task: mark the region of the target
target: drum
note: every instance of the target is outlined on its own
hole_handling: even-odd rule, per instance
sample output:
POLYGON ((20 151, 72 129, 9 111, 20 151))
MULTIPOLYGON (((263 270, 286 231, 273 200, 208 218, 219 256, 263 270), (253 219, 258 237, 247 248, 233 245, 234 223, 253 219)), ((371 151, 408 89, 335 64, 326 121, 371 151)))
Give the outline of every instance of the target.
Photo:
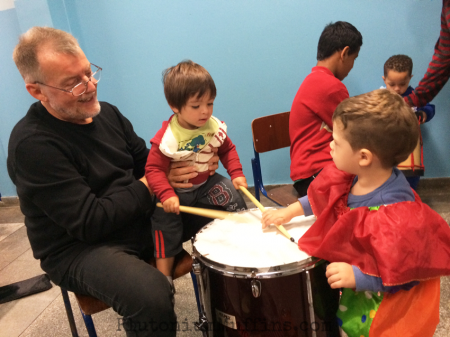
MULTIPOLYGON (((312 257, 299 250, 297 244, 290 241, 273 226, 261 231, 261 213, 257 208, 239 213, 240 222, 229 220, 216 220, 208 224, 199 231, 193 239, 193 270, 196 275, 200 301, 199 306, 201 313, 200 326, 206 336, 339 336, 339 330, 336 319, 339 299, 339 291, 330 289, 325 276, 326 264, 322 261, 312 257), (242 222, 242 216, 249 220, 242 222)), ((314 216, 308 217, 300 216, 283 226, 296 241, 305 233, 315 220, 314 216)))
POLYGON ((410 176, 424 176, 423 153, 423 143, 421 133, 419 127, 419 137, 417 145, 413 152, 409 156, 406 160, 398 165, 398 169, 402 170, 405 176, 409 177, 410 176))

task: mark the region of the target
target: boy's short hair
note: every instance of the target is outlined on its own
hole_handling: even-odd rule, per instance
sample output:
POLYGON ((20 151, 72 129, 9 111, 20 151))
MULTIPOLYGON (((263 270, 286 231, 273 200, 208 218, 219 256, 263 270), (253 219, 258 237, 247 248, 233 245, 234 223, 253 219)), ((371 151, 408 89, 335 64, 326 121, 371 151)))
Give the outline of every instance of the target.
POLYGON ((77 39, 70 34, 61 30, 49 27, 38 27, 36 26, 31 28, 26 32, 20 36, 19 41, 13 52, 13 59, 19 71, 26 83, 32 83, 38 81, 45 81, 44 75, 42 74, 38 60, 38 51, 44 48, 50 46, 53 52, 65 54, 76 55, 81 52, 77 39))
POLYGON ((349 98, 340 103, 336 109, 333 116, 333 122, 338 121, 342 122, 344 129, 344 134, 346 139, 350 144, 353 150, 357 151, 364 148, 368 149, 378 157, 382 166, 386 168, 393 167, 406 160, 417 144, 419 137, 419 128, 417 119, 411 108, 407 105, 401 96, 386 89, 379 89, 368 93, 349 98))
POLYGON ((211 76, 206 69, 190 60, 184 60, 178 64, 163 71, 163 75, 164 91, 166 99, 169 105, 180 110, 192 96, 202 97, 206 92, 212 98, 216 98, 216 86, 211 76))
POLYGON ((400 54, 392 56, 385 62, 384 67, 384 76, 387 76, 389 70, 392 70, 398 72, 403 72, 407 71, 410 77, 412 74, 413 66, 413 62, 412 60, 409 56, 400 54))
POLYGON ((324 29, 319 40, 317 52, 317 60, 321 61, 326 59, 333 55, 337 51, 343 50, 347 46, 349 46, 349 54, 352 54, 358 51, 362 45, 362 35, 352 24, 342 21, 337 21, 337 22, 328 24, 324 29))

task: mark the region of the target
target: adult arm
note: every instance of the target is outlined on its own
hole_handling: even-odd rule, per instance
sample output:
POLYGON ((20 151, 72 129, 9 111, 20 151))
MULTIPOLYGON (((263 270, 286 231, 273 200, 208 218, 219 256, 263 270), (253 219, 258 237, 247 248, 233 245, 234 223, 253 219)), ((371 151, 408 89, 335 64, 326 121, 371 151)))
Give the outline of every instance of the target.
MULTIPOLYGON (((42 136, 25 139, 17 146, 14 155, 15 159, 14 168, 15 180, 19 196, 23 196, 39 209, 39 214, 26 214, 30 217, 46 217, 55 224, 64 228, 72 236, 83 242, 92 243, 97 242, 120 228, 131 225, 146 212, 152 208, 152 200, 147 188, 143 182, 132 178, 127 180, 128 184, 118 184, 114 177, 107 177, 102 181, 98 181, 100 192, 94 193, 88 182, 90 173, 86 169, 87 165, 83 165, 83 161, 88 161, 71 145, 53 136, 42 136)), ((136 158, 144 155, 136 153, 136 158)))
MULTIPOLYGON (((174 162, 170 164, 169 171, 167 177, 170 185, 174 188, 188 188, 192 187, 192 183, 184 183, 184 182, 196 177, 198 175, 196 166, 190 165, 190 162, 186 161, 187 162, 174 162)), ((209 167, 210 175, 213 175, 218 168, 219 157, 217 154, 219 148, 211 148, 212 151, 215 152, 214 156, 208 161, 209 167)))
POLYGON ((443 5, 441 16, 441 29, 439 38, 435 46, 434 54, 426 72, 423 78, 411 94, 405 97, 405 101, 411 106, 415 106, 420 107, 433 100, 433 99, 447 82, 450 76, 450 1, 446 0, 443 5))

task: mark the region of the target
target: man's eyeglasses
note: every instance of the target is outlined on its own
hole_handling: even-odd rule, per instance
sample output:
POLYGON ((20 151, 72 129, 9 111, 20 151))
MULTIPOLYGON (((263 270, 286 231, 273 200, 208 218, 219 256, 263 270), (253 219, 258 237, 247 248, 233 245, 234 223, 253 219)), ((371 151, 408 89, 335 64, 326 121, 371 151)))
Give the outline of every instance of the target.
POLYGON ((56 89, 66 92, 70 93, 74 96, 79 96, 85 93, 87 89, 88 83, 92 81, 93 84, 95 85, 100 81, 102 68, 90 63, 91 67, 91 70, 92 74, 87 82, 81 82, 77 84, 70 90, 63 89, 52 86, 39 82, 35 82, 35 83, 56 89))

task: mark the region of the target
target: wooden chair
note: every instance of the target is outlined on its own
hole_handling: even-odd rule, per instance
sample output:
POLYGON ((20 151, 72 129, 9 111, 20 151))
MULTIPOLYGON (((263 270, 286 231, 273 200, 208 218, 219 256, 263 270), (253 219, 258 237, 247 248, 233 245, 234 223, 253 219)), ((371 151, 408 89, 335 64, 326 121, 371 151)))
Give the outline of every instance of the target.
POLYGON ((290 145, 289 130, 289 112, 285 112, 254 119, 252 122, 252 127, 254 154, 255 157, 251 160, 254 180, 256 198, 260 201, 260 192, 266 197, 281 206, 287 206, 297 201, 299 197, 292 184, 284 185, 267 190, 263 183, 259 154, 291 146, 290 145))
MULTIPOLYGON (((78 303, 89 337, 97 337, 97 335, 93 321, 91 316, 94 314, 110 308, 110 306, 94 297, 85 295, 75 294, 76 299, 78 303)), ((178 278, 188 273, 192 270, 192 257, 183 249, 175 258, 173 279, 178 278)), ((68 319, 72 335, 72 337, 78 337, 78 335, 72 310, 67 290, 62 288, 61 290, 68 319)), ((156 265, 154 258, 148 262, 155 267, 156 265)), ((196 286, 196 282, 194 282, 194 289, 196 286)))

